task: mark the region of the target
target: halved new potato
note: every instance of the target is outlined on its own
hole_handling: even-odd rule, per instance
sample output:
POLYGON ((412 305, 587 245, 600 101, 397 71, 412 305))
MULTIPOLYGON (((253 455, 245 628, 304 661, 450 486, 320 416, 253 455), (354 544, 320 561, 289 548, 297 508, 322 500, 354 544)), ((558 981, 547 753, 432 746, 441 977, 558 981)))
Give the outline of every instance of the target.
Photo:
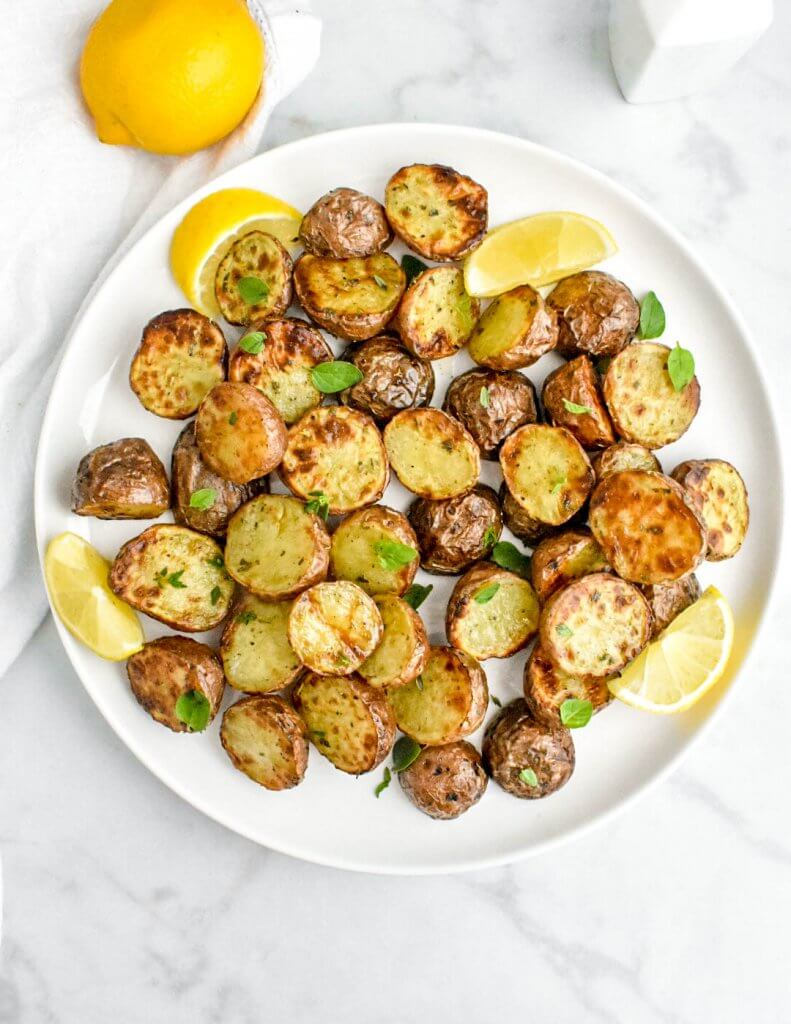
POLYGON ((512 370, 530 366, 546 353, 554 349, 557 343, 557 323, 553 313, 549 310, 540 294, 529 285, 523 285, 497 297, 482 315, 471 335, 468 348, 469 354, 476 363, 493 369, 512 370))
POLYGON ((235 604, 224 629, 220 645, 220 651, 226 679, 234 689, 248 693, 264 693, 281 689, 296 680, 302 672, 302 664, 291 646, 288 637, 288 620, 292 605, 292 601, 266 602, 252 594, 244 594, 235 604))
POLYGON ((573 773, 575 765, 575 748, 569 730, 553 726, 534 718, 524 700, 517 699, 503 708, 487 728, 482 749, 484 767, 492 779, 509 794, 522 799, 539 799, 550 795, 565 785, 573 773))
POLYGON ((373 599, 356 585, 347 581, 332 581, 318 584, 300 595, 291 608, 288 624, 288 639, 299 659, 315 673, 327 675, 348 675, 356 671, 373 652, 382 638, 383 628, 382 618, 373 599))
POLYGON ((611 275, 597 270, 585 270, 562 279, 548 296, 548 305, 557 313, 559 325, 558 351, 569 359, 583 351, 595 357, 615 355, 631 341, 639 325, 640 311, 638 302, 628 287, 611 275))
POLYGON ((573 580, 594 572, 608 571, 609 567, 601 548, 588 529, 579 527, 565 530, 542 540, 536 547, 532 557, 531 570, 532 583, 540 600, 544 603, 555 592, 573 580))
POLYGON ((653 621, 652 640, 660 635, 680 613, 700 599, 702 592, 697 576, 693 573, 674 581, 650 585, 646 585, 641 588, 651 608, 653 621))
POLYGON ((208 724, 213 720, 221 704, 225 686, 222 667, 218 658, 211 648, 188 637, 171 635, 148 642, 127 660, 127 673, 132 691, 138 702, 154 720, 176 732, 189 732, 190 728, 178 715, 176 709, 179 698, 196 692, 208 702, 208 724))
POLYGON ((420 498, 413 502, 408 511, 409 520, 415 531, 420 549, 420 564, 425 571, 437 574, 459 574, 477 561, 488 556, 502 533, 503 523, 498 496, 491 487, 478 483, 470 492, 462 496, 436 501, 420 498))
POLYGON ((418 275, 406 289, 392 323, 392 328, 398 332, 405 347, 417 356, 429 360, 435 360, 451 356, 466 344, 480 315, 480 302, 466 293, 462 269, 452 266, 431 267, 418 275))
POLYGON ((81 516, 94 516, 101 519, 143 519, 156 518, 169 508, 170 499, 167 475, 163 465, 148 443, 140 438, 123 438, 117 441, 97 447, 83 457, 79 464, 72 488, 72 511, 81 516))
POLYGON ((237 240, 219 263, 215 278, 215 297, 225 319, 231 324, 246 325, 257 319, 281 317, 291 304, 292 286, 292 261, 288 252, 274 236, 261 231, 250 231, 237 240))
POLYGON ((700 514, 706 527, 707 560, 718 561, 733 557, 740 549, 745 539, 749 523, 749 506, 746 486, 738 471, 729 463, 720 459, 687 460, 672 470, 671 477, 680 483, 700 514))
POLYGON ((480 453, 472 437, 459 422, 438 409, 415 409, 401 412, 389 422, 384 431, 384 443, 390 463, 402 484, 410 491, 426 498, 435 499, 451 498, 469 492, 477 482, 480 471, 480 453))
POLYGON ((403 600, 395 594, 379 594, 374 600, 382 618, 383 626, 382 638, 374 651, 359 668, 359 673, 370 685, 381 688, 395 688, 409 683, 420 675, 424 668, 428 657, 429 647, 424 625, 419 615, 403 600))
POLYGON ((480 754, 470 742, 463 740, 439 746, 424 747, 414 761, 405 769, 398 773, 400 786, 407 797, 417 809, 435 819, 446 820, 457 818, 477 803, 486 791, 488 779, 483 767, 480 754))
POLYGON ((446 633, 451 645, 479 661, 491 658, 506 658, 524 648, 537 632, 539 619, 539 602, 532 585, 525 579, 490 562, 482 562, 467 571, 456 584, 449 601, 446 613, 446 633))
POLYGON ((536 720, 557 727, 562 726, 560 709, 566 700, 577 700, 590 701, 594 714, 607 705, 611 698, 607 683, 610 676, 591 678, 567 673, 558 668, 545 654, 539 642, 534 648, 525 666, 523 678, 524 697, 530 711, 536 720))
POLYGON ((272 403, 263 394, 250 384, 231 382, 225 382, 215 386, 203 400, 196 421, 196 440, 202 459, 211 470, 223 478, 237 484, 246 484, 271 472, 282 460, 286 444, 286 429, 282 418, 272 403))
POLYGON ((662 473, 662 468, 654 452, 642 445, 622 441, 618 441, 603 450, 592 455, 591 460, 597 482, 610 473, 633 469, 640 469, 662 473))
POLYGON ((572 433, 584 448, 604 448, 616 442, 613 427, 600 393, 599 379, 591 361, 586 355, 580 355, 552 372, 545 380, 542 391, 542 403, 548 419, 553 425, 565 427, 572 433))
POLYGON ((348 580, 355 583, 371 595, 386 593, 403 594, 412 584, 419 565, 419 555, 416 536, 407 519, 399 512, 386 506, 374 505, 350 514, 339 523, 331 537, 330 566, 332 578, 348 580))
POLYGON ((307 768, 309 747, 306 728, 300 717, 283 698, 275 695, 256 695, 243 698, 228 708, 223 717, 220 734, 222 744, 235 768, 266 789, 278 791, 292 788, 302 782, 307 768))

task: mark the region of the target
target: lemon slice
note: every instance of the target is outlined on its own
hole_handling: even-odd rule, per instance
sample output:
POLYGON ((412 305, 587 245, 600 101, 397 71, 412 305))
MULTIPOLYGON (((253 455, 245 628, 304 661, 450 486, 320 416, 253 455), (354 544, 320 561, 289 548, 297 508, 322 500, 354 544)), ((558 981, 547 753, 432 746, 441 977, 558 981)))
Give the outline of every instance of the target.
POLYGON ((214 292, 214 280, 218 265, 231 246, 239 237, 253 230, 261 230, 273 235, 291 252, 296 248, 302 215, 298 210, 276 197, 254 189, 234 188, 212 193, 190 209, 174 232, 170 250, 170 264, 173 275, 192 306, 212 318, 221 316, 214 292))
POLYGON ((53 606, 64 625, 74 636, 101 657, 114 661, 124 660, 140 649, 144 641, 142 628, 133 609, 123 602, 108 588, 109 563, 86 541, 74 533, 66 532, 54 538, 48 546, 44 559, 45 578, 53 606))
POLYGON ((542 213, 505 224, 490 231, 482 243, 467 259, 464 266, 465 290, 474 297, 492 297, 524 284, 540 287, 587 268, 616 253, 618 248, 611 234, 601 223, 579 213, 562 211, 542 213))
POLYGON ((684 611, 616 678, 609 682, 609 689, 615 697, 635 708, 661 714, 669 714, 686 710, 699 700, 721 677, 732 650, 734 632, 733 613, 725 597, 714 587, 709 587, 698 601, 684 611))

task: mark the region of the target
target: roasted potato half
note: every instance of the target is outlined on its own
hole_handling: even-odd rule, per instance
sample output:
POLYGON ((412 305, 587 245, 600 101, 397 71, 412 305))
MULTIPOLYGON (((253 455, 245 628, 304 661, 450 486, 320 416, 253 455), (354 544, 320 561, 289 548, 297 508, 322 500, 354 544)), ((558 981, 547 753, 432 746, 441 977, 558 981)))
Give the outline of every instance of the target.
POLYGON ((264 337, 260 352, 250 352, 238 345, 232 352, 229 363, 229 380, 253 385, 270 400, 287 425, 291 425, 322 402, 323 396, 313 383, 311 371, 315 366, 333 359, 333 354, 318 329, 298 317, 251 322, 248 337, 260 333, 264 337))
POLYGON ((528 546, 535 546, 540 540, 557 532, 561 528, 538 522, 513 498, 504 481, 499 490, 499 498, 504 525, 520 540, 528 546))
POLYGON ((479 245, 486 231, 488 222, 488 195, 485 189, 472 179, 449 167, 441 165, 415 164, 403 167, 392 176, 385 189, 385 207, 388 219, 395 232, 412 250, 429 259, 437 261, 461 259, 479 245))
POLYGON ((220 651, 226 679, 234 689, 247 693, 265 693, 281 689, 296 680, 302 672, 302 665, 288 640, 288 623, 292 601, 265 602, 251 594, 245 594, 235 603, 224 629, 220 646, 220 651))
POLYGON ((558 329, 555 315, 547 306, 540 294, 528 284, 513 289, 495 298, 480 318, 472 333, 468 347, 469 355, 478 364, 500 370, 514 370, 532 365, 543 355, 557 347, 558 329))
POLYGON ((384 443, 390 463, 400 481, 407 489, 420 496, 435 500, 454 497, 468 493, 476 484, 480 471, 480 456, 478 448, 471 436, 459 422, 440 410, 431 408, 408 410, 400 413, 387 424, 384 431, 384 443))
POLYGON ((153 318, 144 329, 141 341, 132 360, 129 379, 131 387, 145 409, 159 416, 171 419, 184 419, 193 415, 208 392, 226 377, 228 349, 221 329, 206 316, 192 309, 179 309, 164 312, 153 318))
POLYGON ((176 713, 178 699, 186 694, 199 693, 209 702, 209 723, 213 720, 221 704, 225 683, 222 667, 219 660, 211 648, 190 638, 173 635, 148 642, 127 660, 127 673, 132 691, 138 702, 154 720, 176 732, 190 732, 189 726, 176 713))
POLYGON ((341 403, 366 413, 379 422, 385 422, 401 411, 429 405, 434 392, 435 378, 431 363, 407 351, 394 336, 380 335, 346 347, 341 359, 352 363, 363 375, 363 380, 340 393, 341 403))
POLYGON ((83 457, 79 464, 72 488, 72 512, 82 516, 92 516, 102 519, 155 519, 168 509, 170 502, 168 480, 164 466, 146 441, 140 438, 124 438, 117 441, 97 447, 83 457))
POLYGON ((619 441, 605 449, 592 455, 591 460, 597 482, 610 473, 633 469, 653 471, 661 473, 662 469, 658 459, 652 451, 644 446, 628 442, 619 441))
POLYGON ((243 485, 266 475, 279 465, 286 449, 286 429, 282 418, 273 404, 258 389, 247 383, 225 382, 215 386, 202 402, 197 416, 195 437, 201 457, 210 470, 232 483, 243 485))
POLYGON ((410 683, 420 675, 424 668, 428 657, 429 647, 425 628, 419 615, 403 600, 394 594, 379 594, 374 600, 382 618, 383 626, 382 638, 374 651, 359 668, 359 675, 370 685, 380 688, 395 688, 410 683))
POLYGON ((233 583, 224 569, 222 550, 212 538, 178 525, 161 524, 152 526, 122 546, 110 568, 109 583, 114 593, 134 608, 174 628, 187 632, 202 632, 216 627, 227 614, 233 593, 233 583))
POLYGON ((311 740, 319 752, 341 771, 356 775, 371 771, 379 765, 392 749, 396 733, 395 716, 382 691, 368 685, 357 676, 324 676, 310 673, 298 683, 293 695, 294 705, 305 723, 311 740))
POLYGON ((422 359, 435 360, 451 356, 466 344, 480 315, 480 302, 465 291, 463 271, 456 266, 440 266, 426 269, 409 284, 401 300, 391 326, 397 331, 407 349, 422 359))
POLYGON ((568 675, 600 679, 617 673, 639 654, 649 641, 652 628, 651 612, 647 600, 637 587, 608 573, 594 573, 576 580, 552 596, 542 610, 540 625, 540 643, 544 652, 556 667, 568 675))
POLYGON ((624 579, 641 584, 657 584, 676 580, 694 571, 704 559, 707 549, 707 532, 701 517, 684 489, 675 480, 658 473, 641 470, 629 470, 607 475, 595 488, 590 502, 589 525, 611 566, 624 579))
POLYGON ((356 585, 348 581, 322 582, 302 593, 295 601, 290 611, 288 623, 288 640, 301 662, 315 673, 327 675, 349 675, 357 670, 374 651, 382 638, 383 624, 381 615, 373 599, 356 585))
POLYGON ((534 719, 523 699, 517 699, 502 709, 487 729, 483 744, 482 754, 484 767, 493 780, 508 793, 523 799, 538 799, 551 795, 567 783, 573 772, 575 764, 575 750, 570 732, 564 728, 557 728, 534 719))
POLYGON ((328 573, 330 540, 325 523, 317 514, 308 511, 304 504, 291 496, 268 494, 258 496, 242 506, 231 519, 228 526, 225 554, 225 563, 229 574, 248 590, 265 601, 282 601, 293 597, 324 579, 328 573))
POLYGON ((374 503, 381 497, 389 480, 389 466, 381 434, 373 421, 362 412, 342 406, 326 406, 312 410, 289 429, 285 453, 279 471, 282 481, 295 495, 308 501, 322 494, 328 503, 330 514, 341 515, 374 503))
POLYGON ((525 666, 523 678, 524 695, 529 711, 536 720, 557 728, 563 726, 559 711, 566 700, 572 699, 589 701, 595 714, 608 704, 611 698, 607 683, 609 677, 593 678, 570 675, 556 667, 538 643, 534 648, 525 666))
POLYGON ((388 691, 388 698, 394 710, 399 729, 421 744, 445 744, 464 738, 479 728, 487 709, 489 697, 485 672, 475 659, 451 647, 431 647, 426 665, 419 677, 411 683, 388 691))
POLYGON ((601 548, 589 530, 582 526, 565 530, 542 540, 536 547, 532 557, 531 573, 533 586, 541 602, 546 602, 552 594, 573 580, 591 573, 609 571, 609 566, 601 548))
POLYGON ((667 369, 671 348, 654 342, 641 342, 630 345, 612 360, 604 377, 603 393, 614 427, 624 440, 640 444, 650 449, 660 448, 677 440, 685 433, 697 413, 700 403, 700 387, 696 376, 680 391, 675 390, 667 369))
POLYGON ((684 489, 702 518, 706 528, 707 560, 718 561, 733 557, 740 549, 745 539, 749 523, 749 508, 747 490, 742 477, 730 463, 720 459, 687 460, 675 468, 671 475, 684 489))
POLYGON ((305 250, 312 255, 340 258, 365 257, 380 252, 392 242, 393 235, 383 207, 376 199, 351 188, 340 187, 330 191, 316 201, 302 219, 299 235, 305 250))
POLYGON ((483 767, 480 754, 472 744, 463 740, 441 746, 425 747, 412 764, 398 774, 399 782, 404 793, 415 807, 432 818, 446 820, 459 817, 480 800, 486 790, 488 779, 483 767))
POLYGON ((371 595, 386 593, 403 594, 412 584, 419 565, 419 556, 416 536, 407 519, 399 512, 386 506, 374 505, 351 514, 339 523, 332 535, 330 554, 330 573, 335 580, 350 580, 371 595))
POLYGON ((559 324, 558 351, 568 359, 582 352, 597 357, 615 355, 631 341, 639 325, 640 311, 638 302, 626 285, 606 273, 591 270, 579 272, 560 281, 546 299, 548 304, 557 314, 559 324))
POLYGON ((420 553, 420 562, 423 569, 434 574, 458 574, 489 554, 500 537, 503 524, 499 501, 493 489, 478 483, 467 495, 440 501, 418 499, 409 507, 408 516, 417 537, 420 553))
POLYGON ((449 601, 446 613, 446 633, 451 645, 479 661, 491 658, 506 658, 523 649, 536 634, 539 620, 539 602, 532 585, 525 579, 490 562, 481 562, 466 572, 456 584, 449 601))
POLYGON ((443 409, 462 424, 474 439, 483 459, 496 460, 503 440, 522 425, 538 422, 538 406, 535 389, 531 381, 518 371, 501 371, 482 368, 467 371, 452 381, 445 395, 443 409))
POLYGON ((234 325, 246 325, 255 320, 282 317, 291 303, 292 291, 292 261, 288 252, 276 238, 264 232, 255 230, 245 234, 234 243, 218 265, 215 278, 215 297, 225 320, 234 325))
POLYGON ((656 638, 679 614, 698 600, 702 593, 699 581, 694 573, 671 582, 644 586, 641 588, 651 608, 653 620, 652 639, 656 638))
POLYGON ((294 285, 300 305, 318 325, 336 336, 353 341, 373 337, 383 330, 395 311, 406 284, 405 274, 394 258, 385 252, 362 258, 341 259, 317 256, 306 253, 297 261, 294 272, 294 285))
POLYGON ((542 391, 542 402, 547 418, 553 425, 567 428, 586 449, 607 447, 615 442, 615 436, 610 418, 600 394, 599 378, 590 359, 584 354, 573 359, 551 373, 545 380, 542 391))
POLYGON ((307 768, 309 747, 306 727, 299 716, 282 697, 274 695, 244 697, 228 708, 224 713, 220 731, 221 742, 233 765, 255 782, 269 790, 278 791, 292 788, 302 782, 307 768))

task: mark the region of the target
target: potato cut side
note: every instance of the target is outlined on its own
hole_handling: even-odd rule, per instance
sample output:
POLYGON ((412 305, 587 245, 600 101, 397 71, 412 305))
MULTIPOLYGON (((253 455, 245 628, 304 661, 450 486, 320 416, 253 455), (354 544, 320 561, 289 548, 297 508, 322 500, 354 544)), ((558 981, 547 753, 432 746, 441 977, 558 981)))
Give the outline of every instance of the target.
POLYGON ((292 291, 292 261, 288 252, 275 237, 261 231, 251 231, 238 239, 219 263, 215 278, 215 294, 218 305, 225 319, 231 324, 246 325, 256 319, 281 317, 290 306, 292 291))
POLYGON ((557 668, 538 643, 532 651, 524 670, 524 697, 530 711, 537 720, 559 728, 562 724, 559 710, 566 700, 585 700, 590 702, 595 713, 608 704, 611 698, 607 683, 609 676, 595 679, 571 675, 557 668))
POLYGON ((588 529, 582 527, 567 530, 542 540, 537 546, 532 557, 532 583, 539 598, 543 603, 555 592, 573 580, 594 572, 608 571, 609 567, 601 548, 588 529))
POLYGON ((383 627, 381 615, 372 598, 354 584, 346 581, 320 583, 306 591, 294 602, 289 617, 288 630, 289 642, 301 661, 315 673, 346 675, 356 671, 368 656, 372 654, 382 637, 383 627))
POLYGON ((390 463, 402 484, 415 494, 435 500, 463 495, 474 487, 480 472, 480 453, 472 437, 456 420, 437 409, 417 409, 402 412, 389 422, 384 432, 384 441, 390 463))
POLYGON ((422 273, 410 284, 401 300, 393 325, 405 346, 416 355, 425 359, 434 360, 451 356, 465 345, 469 338, 480 314, 480 302, 468 295, 464 287, 463 272, 456 266, 432 267, 422 273))
POLYGON ((507 292, 495 299, 478 321, 469 342, 469 354, 476 363, 495 369, 512 370, 530 366, 557 345, 557 325, 553 314, 549 311, 539 293, 528 284, 507 292))
POLYGON ((264 476, 278 466, 285 452, 286 430, 282 418, 272 403, 253 386, 245 383, 225 382, 215 386, 202 402, 196 421, 196 440, 202 459, 211 470, 232 483, 245 484, 264 476))
POLYGON ((383 626, 382 638, 374 651, 360 666, 359 673, 370 685, 380 688, 389 687, 393 688, 411 683, 422 672, 428 658, 429 646, 424 625, 419 615, 405 601, 393 594, 381 594, 374 599, 382 618, 383 626))
POLYGON ((410 587, 419 566, 419 556, 416 536, 407 519, 399 512, 385 506, 375 505, 350 514, 336 528, 331 538, 330 567, 332 578, 352 581, 371 595, 387 593, 402 594, 410 587), (409 548, 414 554, 410 559, 409 548))
POLYGON ((745 539, 749 523, 749 506, 746 486, 738 471, 729 463, 720 459, 706 459, 683 462, 673 470, 671 476, 682 486, 701 516, 706 528, 707 558, 712 561, 719 561, 733 557, 740 549, 745 539))
POLYGON ((532 585, 517 575, 489 563, 481 563, 471 569, 458 581, 449 601, 446 616, 446 632, 452 645, 479 661, 491 658, 506 658, 524 648, 537 631, 539 619, 539 602, 532 585))
POLYGON ((222 744, 235 768, 266 789, 277 791, 293 788, 301 782, 307 769, 309 745, 306 728, 298 714, 279 696, 248 696, 230 706, 224 714, 220 732, 222 744))
POLYGON ((220 649, 226 679, 233 688, 246 693, 264 693, 281 689, 294 681, 302 672, 302 665, 288 639, 288 622, 292 601, 272 603, 263 601, 250 594, 237 601, 223 632, 220 649))
POLYGON ((564 428, 529 423, 518 430, 505 441, 499 457, 506 485, 516 502, 539 524, 559 525, 569 520, 583 505, 588 497, 593 484, 593 472, 589 459, 578 441, 564 428))

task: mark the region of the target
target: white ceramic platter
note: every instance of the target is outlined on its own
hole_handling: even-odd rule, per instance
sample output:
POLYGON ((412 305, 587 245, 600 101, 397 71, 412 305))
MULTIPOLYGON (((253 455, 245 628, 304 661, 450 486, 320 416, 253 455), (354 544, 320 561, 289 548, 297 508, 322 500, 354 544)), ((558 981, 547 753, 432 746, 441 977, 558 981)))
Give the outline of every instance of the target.
MULTIPOLYGON (((467 128, 404 124, 358 128, 309 138, 263 154, 219 178, 166 215, 133 248, 83 310, 70 335, 43 424, 37 467, 35 506, 39 549, 63 529, 81 533, 108 558, 148 523, 102 522, 73 516, 69 510, 70 485, 80 457, 94 446, 125 436, 145 436, 168 466, 171 448, 183 424, 158 418, 144 411, 126 382, 130 360, 146 321, 160 311, 186 305, 168 270, 168 249, 173 230, 188 208, 206 193, 228 186, 251 186, 279 195, 303 210, 330 188, 346 184, 381 198, 387 178, 400 166, 414 162, 442 162, 471 175, 489 189, 491 225, 543 210, 576 210, 603 221, 615 236, 621 251, 603 267, 628 283, 638 296, 653 288, 666 306, 668 325, 663 341, 680 341, 694 353, 702 389, 702 409, 685 437, 659 454, 666 472, 685 458, 722 456, 742 471, 751 495, 752 521, 748 539, 736 560, 702 567, 701 584, 715 583, 731 600, 736 616, 736 645, 726 680, 690 713, 668 718, 645 715, 615 704, 575 734, 577 768, 567 787, 544 801, 518 801, 491 784, 481 803, 455 822, 436 822, 414 810, 395 782, 376 800, 373 791, 382 770, 356 779, 338 772, 313 749, 304 784, 286 793, 269 793, 233 769, 219 742, 219 717, 203 735, 175 735, 152 721, 133 700, 123 666, 102 662, 58 626, 64 645, 79 678, 111 726, 143 764, 195 808, 260 844, 312 861, 358 870, 400 873, 444 872, 494 865, 547 849, 613 814, 670 771, 714 717, 739 676, 743 686, 751 683, 743 664, 768 601, 778 554, 782 516, 779 444, 766 390, 743 320, 683 240, 637 198, 595 171, 558 154, 512 137, 467 128)), ((504 702, 521 694, 524 655, 485 663, 490 688, 504 702)), ((454 580, 419 573, 418 581, 434 583, 436 589, 422 609, 433 641, 443 641, 443 612, 454 580)), ((440 405, 449 380, 472 364, 463 353, 438 363, 434 405, 440 405)), ((559 360, 550 355, 526 371, 537 387, 559 360)), ((410 497, 395 481, 385 495, 385 502, 405 510, 410 497)), ((485 462, 482 480, 497 485, 500 468, 485 462)), ((167 631, 147 618, 143 623, 150 639, 167 631)), ((240 333, 228 328, 231 343, 240 333)))

